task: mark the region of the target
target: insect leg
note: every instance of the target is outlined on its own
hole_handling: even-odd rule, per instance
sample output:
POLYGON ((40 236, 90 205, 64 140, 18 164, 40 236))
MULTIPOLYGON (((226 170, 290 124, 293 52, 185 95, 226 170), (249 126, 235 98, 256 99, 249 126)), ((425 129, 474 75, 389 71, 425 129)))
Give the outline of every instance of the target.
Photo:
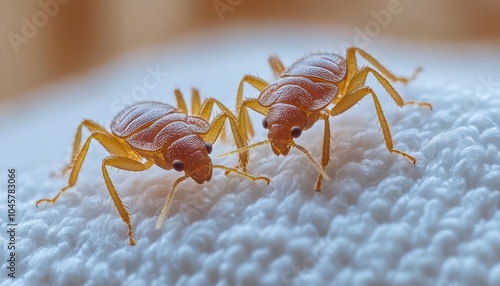
MULTIPOLYGON (((224 105, 221 102, 214 98, 207 98, 203 103, 199 111, 198 116, 199 116, 208 121, 210 119, 211 113, 212 113, 214 104, 216 104, 222 112, 235 119, 236 121, 236 116, 224 105)), ((220 134, 221 139, 224 141, 226 140, 226 131, 225 124, 222 124, 222 128, 218 134, 217 132, 217 137, 220 134)))
POLYGON ((264 80, 258 77, 251 75, 245 75, 242 79, 239 84, 237 96, 237 107, 239 108, 243 100, 243 87, 245 82, 251 85, 258 90, 261 91, 266 88, 269 84, 264 80))
POLYGON ((72 169, 68 181, 68 185, 61 190, 56 196, 51 199, 41 199, 36 202, 36 207, 42 202, 55 203, 61 194, 76 184, 77 179, 85 158, 87 154, 92 139, 96 139, 100 144, 112 154, 118 156, 128 157, 129 155, 125 149, 115 138, 108 134, 98 131, 94 131, 88 138, 73 162, 72 169))
POLYGON ((207 98, 203 103, 199 112, 198 115, 199 116, 206 120, 209 120, 210 115, 213 110, 213 105, 216 104, 219 109, 228 114, 236 118, 236 117, 226 106, 216 99, 214 98, 207 98))
MULTIPOLYGON (((206 135, 207 141, 213 144, 216 140, 219 135, 225 124, 226 119, 229 121, 234 140, 236 144, 237 148, 241 148, 245 146, 244 143, 241 132, 238 127, 237 120, 233 114, 224 111, 220 114, 212 121, 210 129, 206 135)), ((243 152, 239 154, 239 162, 238 166, 242 167, 245 172, 246 170, 246 166, 249 160, 248 157, 248 152, 243 152)))
POLYGON ((178 108, 182 111, 181 112, 187 115, 188 113, 187 105, 186 104, 182 93, 179 89, 175 89, 174 91, 174 95, 175 93, 178 108))
POLYGON ((416 68, 412 76, 408 78, 404 77, 397 77, 386 68, 378 61, 373 57, 363 50, 359 48, 355 47, 350 47, 347 51, 346 61, 348 65, 348 80, 350 74, 352 77, 357 70, 357 65, 355 55, 356 51, 358 53, 370 63, 378 69, 384 76, 388 78, 392 81, 406 83, 410 81, 415 79, 418 74, 421 70, 421 67, 416 68))
MULTIPOLYGON (((236 113, 240 113, 241 105, 243 101, 243 90, 244 84, 245 82, 251 85, 255 88, 260 91, 264 90, 269 84, 264 80, 258 77, 251 75, 245 75, 242 79, 239 84, 237 95, 237 99, 236 106, 237 110, 236 113)), ((247 124, 246 128, 249 135, 253 137, 254 133, 252 125, 250 121, 247 121, 246 124, 247 124)), ((248 117, 248 111, 243 111, 246 113, 246 117, 248 117)))
POLYGON ((271 56, 268 61, 273 71, 278 78, 280 78, 282 73, 284 72, 285 68, 280 59, 276 56, 271 56))
MULTIPOLYGON (((328 164, 330 160, 330 127, 329 116, 327 115, 323 115, 324 123, 325 121, 324 129, 324 133, 322 151, 321 167, 322 167, 323 171, 328 164)), ((318 178, 315 186, 315 190, 318 192, 322 191, 321 190, 322 182, 323 177, 321 173, 318 176, 318 178)))
MULTIPOLYGON (((251 132, 248 130, 249 122, 250 122, 247 107, 265 116, 269 113, 267 108, 262 106, 258 103, 257 99, 247 99, 241 103, 239 110, 238 118, 237 122, 238 126, 236 127, 240 134, 243 142, 241 147, 239 145, 238 148, 239 148, 248 146, 248 136, 251 132)), ((240 161, 242 169, 246 171, 246 166, 248 163, 248 151, 239 152, 240 158, 245 158, 245 161, 240 161)))
POLYGON ((231 172, 233 172, 248 179, 253 181, 262 180, 266 182, 266 184, 269 184, 270 183, 270 179, 266 177, 259 176, 259 177, 254 176, 246 172, 239 171, 238 169, 234 168, 227 167, 222 165, 213 165, 213 168, 216 168, 226 170, 226 173, 231 172))
POLYGON ((144 171, 150 168, 153 164, 153 162, 148 161, 145 163, 140 162, 129 158, 116 156, 109 156, 104 159, 102 163, 102 171, 105 182, 110 195, 122 219, 128 227, 128 236, 130 245, 134 245, 135 241, 133 237, 133 231, 131 223, 131 217, 119 195, 116 190, 109 176, 106 166, 114 167, 120 169, 130 171, 144 171))
POLYGON ((365 85, 366 79, 369 73, 373 74, 377 80, 391 96, 398 106, 403 107, 401 106, 412 104, 418 104, 419 106, 426 107, 432 109, 432 105, 430 103, 422 102, 423 103, 412 101, 404 102, 404 101, 387 79, 382 76, 379 72, 370 67, 363 67, 358 73, 354 75, 348 87, 348 92, 359 88, 365 85))
POLYGON ((347 94, 332 108, 330 115, 334 116, 342 113, 350 108, 355 104, 361 100, 365 95, 371 94, 373 99, 378 118, 380 123, 384 138, 387 148, 391 153, 395 153, 400 155, 404 157, 414 164, 416 163, 416 159, 408 154, 398 150, 394 149, 392 138, 390 131, 389 126, 385 117, 378 99, 376 95, 371 88, 366 86, 352 91, 347 94))
POLYGON ((78 126, 73 145, 72 157, 70 163, 67 164, 61 171, 61 175, 65 175, 71 169, 80 149, 81 137, 83 127, 85 127, 92 132, 99 131, 108 134, 110 133, 102 126, 90 120, 85 120, 78 126))
POLYGON ((162 209, 159 217, 155 226, 156 229, 160 229, 163 222, 166 216, 170 206, 175 194, 178 184, 185 180, 189 178, 188 176, 185 176, 178 178, 174 183, 165 203, 163 208, 162 209))
POLYGON ((192 92, 191 109, 191 113, 192 115, 196 115, 199 114, 201 105, 200 95, 198 90, 194 88, 192 88, 192 92))
POLYGON ((268 112, 268 108, 264 107, 260 105, 257 99, 248 99, 244 101, 243 102, 240 106, 239 114, 238 115, 239 129, 244 139, 245 145, 245 147, 248 141, 248 134, 252 135, 248 129, 247 129, 250 121, 248 111, 246 108, 249 108, 265 116, 267 116, 268 112))

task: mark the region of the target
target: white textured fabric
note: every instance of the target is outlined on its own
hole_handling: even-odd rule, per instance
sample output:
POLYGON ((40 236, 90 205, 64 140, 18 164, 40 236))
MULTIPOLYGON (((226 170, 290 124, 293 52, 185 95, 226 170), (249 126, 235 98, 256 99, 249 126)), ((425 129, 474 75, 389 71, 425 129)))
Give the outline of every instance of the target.
MULTIPOLYGON (((36 199, 54 196, 67 179, 48 176, 67 160, 75 129, 84 116, 106 125, 125 102, 120 96, 141 85, 147 66, 169 74, 141 100, 158 100, 174 103, 173 87, 181 87, 186 94, 190 86, 199 87, 202 95, 217 97, 230 106, 234 103, 238 79, 246 72, 272 79, 266 63, 266 50, 257 50, 254 55, 250 45, 229 46, 216 53, 219 57, 208 59, 197 50, 179 43, 179 52, 150 51, 146 60, 129 55, 90 75, 73 79, 64 84, 41 91, 46 94, 68 94, 68 98, 46 97, 48 104, 38 107, 24 103, 22 111, 5 110, 2 115, 17 119, 1 130, 16 142, 1 148, 7 165, 18 167, 19 181, 17 201, 17 279, 6 279, 5 205, 0 205, 2 232, 2 285, 468 285, 500 285, 500 95, 493 92, 485 97, 481 84, 474 81, 449 85, 436 77, 433 82, 424 76, 406 86, 395 85, 404 99, 432 102, 434 111, 410 105, 399 109, 380 86, 371 81, 380 99, 391 128, 396 148, 417 157, 415 167, 403 157, 387 152, 371 99, 367 98, 348 112, 330 120, 332 127, 331 163, 326 170, 332 179, 324 181, 322 193, 312 191, 318 173, 300 152, 293 150, 287 157, 276 157, 267 145, 253 149, 249 169, 253 174, 270 176, 271 183, 254 182, 216 170, 210 182, 199 185, 190 180, 181 184, 163 228, 157 231, 154 226, 167 194, 179 174, 156 167, 141 173, 111 171, 112 180, 126 203, 132 218, 137 245, 128 247, 127 232, 106 190, 100 171, 105 151, 94 142, 76 186, 63 194, 55 205, 33 206, 36 199)), ((421 63, 418 56, 385 53, 366 48, 395 73, 411 73, 411 66, 422 65, 431 72, 433 67, 421 63), (402 69, 397 63, 407 57, 402 69)), ((323 130, 321 122, 297 139, 319 162, 323 130)), ((295 46, 291 52, 278 43, 276 51, 287 65, 307 51, 308 46, 295 46)), ((219 164, 235 165, 236 156, 217 159, 216 155, 234 149, 232 142, 215 144, 212 159, 219 164)), ((257 135, 252 142, 265 139, 259 116, 252 116, 257 135)), ((248 86, 245 93, 248 97, 258 94, 248 86)), ((227 39, 213 44, 213 48, 229 43, 227 39)), ((446 68, 435 64, 437 70, 447 72, 446 68)))

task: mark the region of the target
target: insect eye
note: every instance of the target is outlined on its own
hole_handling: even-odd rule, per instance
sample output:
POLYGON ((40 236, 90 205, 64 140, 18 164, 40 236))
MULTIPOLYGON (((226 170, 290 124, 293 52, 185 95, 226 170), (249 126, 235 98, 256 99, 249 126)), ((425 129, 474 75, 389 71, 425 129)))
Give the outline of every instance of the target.
POLYGON ((205 147, 207 150, 208 154, 211 154, 213 147, 212 149, 212 144, 208 142, 205 142, 205 147))
POLYGON ((297 138, 301 136, 302 131, 300 127, 296 126, 295 126, 291 128, 291 133, 292 137, 297 138))
POLYGON ((172 166, 173 164, 173 168, 177 171, 180 172, 184 170, 184 165, 182 161, 180 160, 174 160, 172 166))
POLYGON ((267 117, 264 117, 262 120, 262 124, 263 128, 267 129, 268 127, 267 117))

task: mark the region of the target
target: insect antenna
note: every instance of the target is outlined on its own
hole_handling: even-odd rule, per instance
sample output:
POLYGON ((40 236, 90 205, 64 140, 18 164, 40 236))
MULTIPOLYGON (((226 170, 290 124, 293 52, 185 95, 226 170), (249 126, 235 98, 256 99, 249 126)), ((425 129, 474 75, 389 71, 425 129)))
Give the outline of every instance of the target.
POLYGON ((319 172, 322 176, 323 178, 327 180, 331 178, 326 174, 326 173, 314 160, 310 155, 306 149, 300 145, 296 144, 297 143, 292 142, 292 146, 303 152, 307 157, 309 160, 319 172))
POLYGON ((235 168, 228 167, 221 165, 212 165, 213 168, 216 168, 226 170, 226 171, 233 172, 237 174, 253 181, 260 180, 266 181, 267 185, 268 184, 270 183, 270 179, 266 177, 258 176, 260 177, 253 176, 245 172, 243 172, 235 168))
POLYGON ((270 143, 269 139, 263 141, 255 143, 251 145, 240 148, 227 153, 222 154, 217 156, 219 158, 234 154, 243 152, 256 147, 262 145, 270 143))
POLYGON ((174 197, 177 185, 188 178, 190 177, 186 176, 183 176, 176 180, 173 185, 170 193, 168 196, 164 206, 161 211, 161 213, 157 221, 156 226, 155 224, 156 229, 160 229, 168 211, 170 205, 174 197))

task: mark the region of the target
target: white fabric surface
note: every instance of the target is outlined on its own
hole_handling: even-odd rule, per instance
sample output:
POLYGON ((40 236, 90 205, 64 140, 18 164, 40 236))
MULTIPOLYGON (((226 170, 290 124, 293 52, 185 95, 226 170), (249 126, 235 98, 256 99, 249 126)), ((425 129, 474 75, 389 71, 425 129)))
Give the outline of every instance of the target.
MULTIPOLYGON (((275 157, 268 145, 253 149, 249 170, 256 175, 268 175, 272 180, 268 186, 214 170, 213 180, 200 186, 191 180, 180 185, 168 217, 160 231, 154 225, 173 182, 179 174, 156 167, 141 173, 111 171, 112 180, 131 212, 137 246, 128 246, 126 229, 108 195, 100 171, 100 163, 106 152, 94 142, 76 186, 65 193, 55 205, 33 206, 37 199, 54 196, 67 179, 50 177, 49 173, 61 167, 67 161, 76 126, 85 117, 107 125, 125 101, 118 98, 142 83, 148 66, 167 72, 168 76, 144 97, 136 100, 157 100, 174 103, 173 88, 180 87, 189 96, 190 86, 199 87, 202 96, 215 96, 233 108, 238 81, 244 73, 253 73, 272 81, 266 59, 271 52, 277 52, 287 66, 316 46, 328 52, 332 39, 301 33, 310 40, 293 45, 271 37, 253 36, 243 42, 233 43, 234 35, 213 39, 213 34, 194 40, 125 56, 92 73, 40 91, 48 96, 30 103, 24 102, 2 107, 3 134, 10 134, 1 150, 6 165, 18 167, 19 187, 17 196, 17 279, 4 279, 0 285, 363 285, 500 285, 500 95, 492 93, 487 100, 477 97, 478 76, 492 76, 484 69, 468 67, 469 77, 463 75, 417 49, 395 54, 401 44, 388 45, 386 50, 374 44, 366 49, 398 75, 408 75, 416 65, 423 65, 426 71, 414 82, 397 88, 404 99, 432 102, 434 111, 414 106, 398 108, 381 88, 371 81, 382 102, 397 148, 417 157, 416 166, 386 150, 371 100, 367 98, 353 109, 332 119, 332 161, 326 171, 333 178, 324 182, 323 192, 315 193, 312 188, 318 173, 302 154, 293 149, 287 157, 275 157), (192 44, 205 39, 213 40, 204 48, 192 44)), ((296 140, 319 161, 323 124, 319 124, 296 140)), ((234 149, 232 142, 214 144, 213 161, 230 166, 236 162, 236 156, 217 159, 216 155, 234 149)), ((260 125, 261 116, 252 116, 258 134, 253 143, 266 137, 260 125)), ((6 229, 4 203, 0 207, 2 230, 6 229)), ((3 234, 0 248, 1 258, 8 255, 3 234)), ((257 92, 247 87, 246 96, 256 96, 257 92)), ((443 56, 442 61, 453 62, 454 55, 443 56)), ((2 258, 2 273, 6 272, 6 263, 2 258)))

